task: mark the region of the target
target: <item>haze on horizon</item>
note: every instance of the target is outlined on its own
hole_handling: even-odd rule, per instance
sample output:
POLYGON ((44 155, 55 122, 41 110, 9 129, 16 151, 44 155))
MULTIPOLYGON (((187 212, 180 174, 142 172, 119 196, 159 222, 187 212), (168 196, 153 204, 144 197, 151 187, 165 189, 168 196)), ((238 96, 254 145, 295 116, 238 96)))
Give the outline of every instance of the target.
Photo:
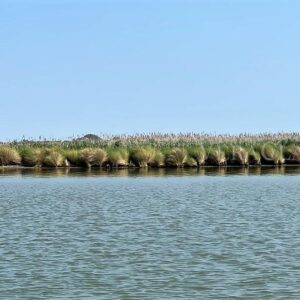
POLYGON ((0 5, 0 101, 1 107, 0 130, 0 140, 44 137, 63 138, 89 133, 105 133, 110 134, 156 132, 180 132, 237 133, 282 132, 299 131, 300 92, 298 82, 300 63, 299 16, 300 2, 262 0, 170 1, 165 0, 149 1, 123 1, 13 0, 3 0, 0 5))

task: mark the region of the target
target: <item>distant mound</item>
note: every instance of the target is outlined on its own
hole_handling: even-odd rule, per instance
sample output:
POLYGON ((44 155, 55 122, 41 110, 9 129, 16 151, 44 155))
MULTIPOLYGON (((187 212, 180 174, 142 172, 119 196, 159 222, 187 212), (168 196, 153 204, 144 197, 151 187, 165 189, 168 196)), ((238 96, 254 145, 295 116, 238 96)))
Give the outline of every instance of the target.
POLYGON ((102 139, 98 136, 94 134, 87 134, 82 137, 75 139, 78 141, 89 141, 96 140, 100 140, 102 139))

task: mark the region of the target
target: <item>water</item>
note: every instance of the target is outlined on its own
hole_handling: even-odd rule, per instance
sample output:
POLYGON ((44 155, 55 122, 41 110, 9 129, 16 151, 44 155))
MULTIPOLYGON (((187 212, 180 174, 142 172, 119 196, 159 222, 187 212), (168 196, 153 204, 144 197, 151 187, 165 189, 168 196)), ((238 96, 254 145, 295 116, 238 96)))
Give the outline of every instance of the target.
POLYGON ((58 170, 52 172, 35 172, 24 170, 4 171, 0 179, 0 299, 300 299, 300 174, 299 169, 270 168, 258 170, 232 169, 211 169, 199 172, 182 170, 149 172, 143 171, 124 171, 107 173, 98 171, 87 172, 58 170))

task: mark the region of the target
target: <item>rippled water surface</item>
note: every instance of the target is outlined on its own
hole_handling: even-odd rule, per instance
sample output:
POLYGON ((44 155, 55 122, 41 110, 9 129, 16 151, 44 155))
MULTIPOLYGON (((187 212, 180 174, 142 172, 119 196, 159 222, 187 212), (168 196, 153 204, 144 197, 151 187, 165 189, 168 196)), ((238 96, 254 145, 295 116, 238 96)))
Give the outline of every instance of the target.
POLYGON ((270 169, 266 170, 223 170, 156 172, 143 173, 125 171, 108 173, 96 172, 85 173, 60 171, 50 172, 5 171, 0 177, 0 299, 300 299, 300 172, 295 169, 270 169))

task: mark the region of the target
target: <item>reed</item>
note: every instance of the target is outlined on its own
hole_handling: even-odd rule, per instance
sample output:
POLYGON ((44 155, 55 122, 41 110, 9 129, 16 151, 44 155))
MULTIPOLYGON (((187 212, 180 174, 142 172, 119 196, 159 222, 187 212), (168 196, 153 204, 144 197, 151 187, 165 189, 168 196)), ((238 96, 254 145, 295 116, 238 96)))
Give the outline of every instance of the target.
POLYGON ((151 159, 149 163, 149 166, 159 168, 165 167, 165 157, 163 153, 161 151, 157 150, 156 150, 154 155, 151 159))
POLYGON ((287 162, 296 163, 300 163, 300 146, 294 145, 289 145, 291 146, 287 146, 284 150, 284 155, 286 159, 287 162))
POLYGON ((63 149, 62 152, 62 154, 68 162, 70 166, 74 166, 78 167, 86 165, 85 164, 85 163, 82 159, 81 155, 81 151, 76 149, 63 149))
POLYGON ((89 168, 94 167, 92 166, 97 166, 101 167, 107 160, 107 153, 105 150, 98 148, 94 149, 90 148, 88 148, 80 151, 79 159, 78 163, 82 162, 81 161, 89 168))
POLYGON ((33 148, 29 147, 25 147, 19 150, 22 162, 22 166, 23 165, 27 167, 31 167, 42 166, 42 156, 41 154, 42 150, 40 149, 33 148))
POLYGON ((225 152, 219 147, 211 147, 210 149, 209 147, 207 154, 207 158, 206 162, 209 164, 219 166, 226 165, 226 159, 225 152))
POLYGON ((197 166, 199 166, 204 165, 207 158, 207 156, 205 148, 202 146, 194 146, 189 148, 188 151, 189 156, 196 161, 197 166))
POLYGON ((231 163, 234 164, 240 165, 244 165, 244 166, 249 164, 249 154, 247 150, 245 148, 241 147, 233 147, 232 152, 231 163))
POLYGON ((197 168, 198 166, 198 164, 196 160, 192 157, 188 156, 184 164, 184 167, 188 167, 197 168))
POLYGON ((137 167, 146 167, 153 162, 154 162, 155 156, 156 155, 155 150, 149 147, 146 148, 138 147, 131 150, 129 156, 129 160, 137 167))
POLYGON ((257 151, 252 148, 251 147, 248 151, 249 157, 249 164, 252 165, 261 165, 261 157, 260 152, 257 151))
POLYGON ((24 139, 20 141, 13 141, 8 144, 13 147, 20 147, 25 146, 45 148, 53 147, 57 147, 61 149, 73 149, 96 148, 107 149, 105 148, 123 147, 128 148, 150 146, 156 149, 167 148, 185 148, 197 146, 208 146, 229 144, 232 145, 239 145, 245 147, 249 145, 271 143, 286 146, 293 144, 300 146, 300 132, 293 132, 291 133, 277 133, 273 134, 269 133, 255 134, 246 134, 232 135, 226 134, 220 135, 216 134, 196 133, 162 134, 163 133, 146 133, 130 135, 100 135, 98 136, 89 134, 82 137, 74 137, 61 141, 53 139, 52 140, 46 139, 34 140, 24 139))
POLYGON ((172 150, 171 151, 167 156, 166 159, 166 165, 170 167, 183 167, 187 161, 188 155, 187 156, 187 151, 184 149, 178 148, 176 148, 172 150))
POLYGON ((40 155, 42 162, 42 166, 47 167, 57 167, 68 166, 68 164, 65 160, 61 153, 53 149, 46 149, 42 151, 40 155))
POLYGON ((264 163, 268 164, 279 165, 284 164, 285 160, 284 156, 283 155, 282 147, 279 146, 279 147, 271 143, 270 143, 263 145, 261 149, 261 157, 264 162, 264 163))
POLYGON ((267 164, 279 165, 287 163, 300 164, 300 133, 289 133, 250 135, 246 134, 236 135, 214 135, 190 133, 186 134, 167 134, 151 133, 149 134, 123 135, 110 136, 106 135, 97 136, 93 135, 61 141, 42 139, 38 141, 28 140, 14 141, 0 144, 0 165, 8 165, 19 164, 30 167, 64 167, 68 166, 85 167, 111 167, 115 168, 126 167, 136 167, 140 168, 153 167, 199 167, 209 165, 219 166, 228 165, 242 165, 240 166, 267 164))
POLYGON ((128 161, 129 157, 129 153, 127 149, 123 148, 111 148, 107 150, 108 155, 108 159, 107 161, 109 166, 112 167, 118 168, 119 167, 125 167, 129 165, 128 161))
POLYGON ((0 165, 2 166, 13 165, 17 165, 21 163, 21 158, 18 152, 14 149, 9 147, 3 146, 1 146, 0 149, 0 165))

